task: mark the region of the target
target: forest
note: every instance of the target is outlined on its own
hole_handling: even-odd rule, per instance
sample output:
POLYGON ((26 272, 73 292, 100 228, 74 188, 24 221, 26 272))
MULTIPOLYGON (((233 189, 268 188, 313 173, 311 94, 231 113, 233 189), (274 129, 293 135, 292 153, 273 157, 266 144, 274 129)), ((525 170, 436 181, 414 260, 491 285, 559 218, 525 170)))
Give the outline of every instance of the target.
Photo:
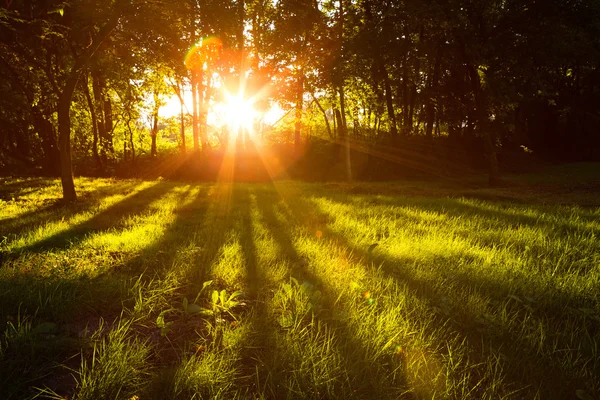
POLYGON ((0 0, 0 397, 7 400, 322 399, 594 400, 600 395, 600 0, 0 0))
POLYGON ((557 161, 592 161, 600 158, 600 5, 595 1, 428 0, 424 1, 324 0, 88 1, 5 1, 0 11, 0 167, 3 171, 62 177, 65 199, 76 198, 71 176, 142 176, 148 172, 212 181, 229 143, 241 136, 270 149, 287 175, 312 180, 345 179, 380 179, 418 172, 432 173, 469 167, 487 171, 492 183, 498 180, 500 171, 518 168, 529 158, 557 161), (313 171, 332 170, 331 176, 313 171))

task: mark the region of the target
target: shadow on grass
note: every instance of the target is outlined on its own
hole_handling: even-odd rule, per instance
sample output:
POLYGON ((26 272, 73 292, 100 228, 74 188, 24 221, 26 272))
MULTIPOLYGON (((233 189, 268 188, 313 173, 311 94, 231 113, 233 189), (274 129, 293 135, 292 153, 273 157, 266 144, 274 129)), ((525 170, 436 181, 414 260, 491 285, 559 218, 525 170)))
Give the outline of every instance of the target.
MULTIPOLYGON (((407 392, 406 379, 399 365, 390 357, 373 358, 372 349, 359 339, 343 319, 337 319, 332 316, 337 306, 333 301, 336 295, 321 278, 308 270, 305 260, 299 255, 291 235, 297 221, 302 220, 306 214, 291 207, 291 218, 286 221, 277 217, 275 209, 278 202, 277 192, 273 186, 259 187, 253 191, 263 224, 267 226, 280 251, 280 255, 288 259, 295 268, 289 273, 300 282, 306 282, 318 289, 323 290, 323 309, 315 314, 313 323, 321 326, 333 334, 332 344, 344 367, 338 372, 344 375, 334 377, 335 382, 327 382, 320 388, 310 387, 309 383, 311 378, 307 376, 296 377, 300 384, 305 382, 306 386, 295 390, 305 390, 304 396, 324 398, 396 398, 402 395, 408 399, 412 398, 407 392), (364 374, 367 369, 370 374, 364 374)), ((298 366, 290 365, 277 365, 281 360, 273 353, 273 347, 258 348, 256 358, 261 359, 266 363, 255 373, 264 375, 256 380, 272 383, 270 389, 274 398, 288 398, 294 390, 281 384, 286 378, 285 373, 292 373, 298 366), (269 363, 275 363, 269 369, 269 363)), ((262 340, 266 346, 275 339, 274 334, 264 330, 257 334, 271 337, 262 340)), ((271 326, 271 331, 282 329, 277 326, 271 326)), ((313 304, 312 307, 317 307, 321 304, 313 304)))
MULTIPOLYGON (((65 204, 60 199, 50 200, 40 207, 17 216, 1 220, 0 229, 0 236, 17 236, 26 230, 30 230, 34 227, 56 222, 64 218, 69 218, 81 213, 84 213, 98 207, 105 197, 128 191, 132 189, 140 183, 137 182, 126 182, 99 188, 79 194, 79 201, 65 204)), ((37 187, 35 191, 40 190, 37 187)))
MULTIPOLYGON (((57 341, 38 340, 46 350, 36 349, 18 362, 0 367, 0 385, 13 385, 6 398, 22 398, 32 394, 30 387, 46 385, 68 395, 73 393, 73 378, 66 384, 45 375, 55 374, 56 364, 89 349, 77 336, 88 323, 92 331, 100 316, 109 321, 116 319, 124 308, 131 310, 137 305, 132 290, 139 276, 146 285, 182 268, 179 286, 165 287, 165 300, 173 307, 179 307, 184 295, 192 299, 211 274, 211 267, 218 259, 223 245, 232 231, 239 235, 244 262, 248 299, 253 308, 249 322, 253 336, 242 352, 240 381, 248 387, 247 393, 276 398, 302 397, 298 389, 304 390, 304 397, 323 398, 390 398, 392 389, 400 398, 406 379, 401 370, 393 378, 388 375, 396 367, 387 359, 368 359, 369 349, 359 340, 346 321, 331 318, 328 309, 333 308, 333 296, 326 283, 307 268, 295 245, 293 233, 297 225, 312 235, 318 229, 327 230, 322 240, 330 240, 345 250, 355 262, 371 273, 394 279, 403 284, 424 303, 436 307, 446 292, 415 274, 410 268, 417 260, 411 257, 397 258, 378 248, 373 254, 351 243, 345 235, 328 226, 338 216, 320 212, 312 201, 299 196, 287 197, 288 215, 282 218, 277 213, 278 194, 272 185, 258 186, 236 185, 229 195, 217 196, 213 187, 162 183, 134 194, 81 224, 20 250, 24 252, 39 252, 49 249, 63 249, 82 240, 89 233, 118 229, 121 219, 144 213, 150 204, 174 189, 183 189, 178 194, 174 220, 166 226, 160 238, 129 259, 120 267, 94 279, 23 278, 0 281, 0 324, 0 328, 6 327, 6 316, 16 314, 19 303, 22 314, 36 314, 35 323, 49 321, 58 323, 57 341), (335 392, 317 394, 308 383, 302 388, 285 387, 282 383, 298 370, 298 365, 289 365, 277 353, 278 338, 288 333, 268 316, 267 301, 271 299, 271 292, 265 291, 267 275, 259 260, 254 219, 257 214, 280 249, 280 256, 294 266, 291 275, 324 290, 324 311, 314 321, 332 332, 332 345, 341 358, 346 373, 331 384, 335 392), (9 367, 11 374, 2 374, 9 367), (382 265, 378 271, 373 265, 382 265)), ((458 333, 482 360, 490 348, 502 358, 512 385, 540 387, 546 398, 568 398, 584 383, 570 378, 553 357, 537 354, 536 345, 519 337, 500 324, 488 325, 459 303, 448 313, 434 311, 439 326, 446 326, 458 333)), ((174 374, 198 333, 186 326, 168 338, 161 338, 155 325, 135 326, 157 351, 152 361, 155 374, 162 377, 161 384, 152 394, 156 399, 172 396, 174 374)), ((470 291, 502 300, 515 289, 479 273, 457 276, 461 286, 470 291)), ((491 221, 512 221, 512 214, 475 209, 456 200, 456 208, 441 210, 437 203, 410 203, 410 207, 468 218, 474 214, 491 221)), ((562 309, 565 304, 581 304, 566 294, 552 292, 541 294, 550 308, 562 309)), ((319 192, 333 201, 351 203, 351 199, 325 192, 319 192)), ((460 257, 444 257, 443 264, 450 265, 461 262, 460 257)), ((153 321, 161 309, 152 309, 146 321, 153 321)), ((404 206, 406 200, 396 199, 389 204, 404 206)), ((298 376, 299 382, 309 382, 310 376, 298 376)), ((550 310, 539 310, 541 320, 550 310)), ((523 223, 536 224, 528 215, 523 223)), ((415 218, 407 214, 398 214, 398 218, 415 218)), ((586 331, 594 338, 593 326, 586 331)), ((416 326, 423 326, 419 321, 410 321, 416 326)), ((203 332, 199 322, 194 329, 203 332)), ((532 316, 539 318, 535 309, 532 316)))
POLYGON ((92 233, 99 233, 120 228, 119 223, 129 217, 142 214, 146 212, 149 205, 167 194, 175 186, 168 184, 158 184, 154 183, 150 187, 140 190, 103 210, 89 219, 27 246, 15 249, 13 253, 37 253, 52 249, 53 250, 65 249, 72 246, 82 240, 88 235, 92 233))
MULTIPOLYGON (((404 206, 413 207, 419 210, 443 214, 453 217, 462 218, 482 217, 490 221, 500 221, 508 227, 516 228, 520 225, 531 227, 543 227, 549 230, 561 232, 569 231, 595 234, 600 236, 600 228, 590 227, 581 227, 565 218, 560 221, 550 220, 548 216, 557 212, 558 206, 543 206, 544 215, 537 218, 523 213, 527 205, 516 203, 512 201, 495 200, 476 200, 481 203, 485 202, 496 205, 495 209, 484 204, 474 205, 466 202, 460 198, 445 198, 442 206, 440 200, 425 198, 415 199, 403 197, 404 204, 399 203, 398 197, 389 197, 385 196, 372 200, 370 204, 377 205, 404 206)), ((352 199, 351 196, 320 192, 332 200, 349 205, 354 205, 360 201, 360 197, 352 199)), ((588 223, 598 222, 598 215, 588 210, 580 209, 576 211, 577 217, 588 223)), ((558 212, 563 215, 572 212, 566 209, 558 212)))
POLYGON ((57 184, 56 180, 48 178, 35 178, 31 179, 25 179, 21 181, 5 183, 6 179, 0 179, 0 200, 11 200, 13 197, 17 198, 34 192, 42 188, 52 186, 57 184))
MULTIPOLYGON (((547 398, 565 398, 570 396, 579 388, 585 387, 585 383, 581 378, 575 379, 562 367, 559 360, 548 355, 553 353, 553 343, 545 343, 544 355, 540 354, 539 344, 526 339, 527 335, 519 336, 498 322, 498 318, 494 318, 491 322, 483 316, 473 315, 461 304, 454 304, 451 310, 444 310, 442 298, 453 295, 440 290, 440 286, 433 286, 431 282, 420 278, 410 269, 419 260, 411 257, 398 258, 375 250, 374 254, 369 253, 367 248, 360 248, 350 243, 345 236, 330 228, 326 235, 338 246, 346 249, 356 262, 375 272, 370 265, 379 265, 384 277, 390 277, 404 284, 427 304, 437 311, 438 326, 449 326, 467 340, 475 355, 480 355, 483 362, 486 349, 500 355, 506 368, 506 375, 521 388, 532 388, 532 396, 538 390, 547 398)), ((590 299, 581 299, 556 290, 537 294, 539 303, 547 305, 542 309, 528 312, 527 305, 516 302, 509 309, 516 310, 520 318, 527 320, 531 315, 535 317, 531 324, 542 323, 549 323, 548 316, 556 318, 560 322, 560 316, 553 313, 564 311, 567 305, 573 307, 590 306, 590 299)), ((464 290, 478 293, 483 297, 493 297, 495 301, 502 301, 514 293, 514 289, 491 278, 479 273, 475 275, 464 274, 455 277, 464 290)), ((475 214, 487 219, 506 220, 515 216, 500 212, 491 212, 487 210, 478 210, 474 207, 456 203, 456 211, 445 208, 443 212, 462 217, 475 214)), ((298 198, 294 198, 294 207, 298 215, 308 215, 317 208, 317 204, 298 198)), ((578 334, 581 341, 588 342, 588 348, 593 348, 593 327, 581 320, 581 327, 585 329, 578 334)), ((452 257, 443 256, 444 265, 459 265, 462 260, 460 256, 452 257)), ((412 204, 414 208, 437 212, 442 211, 431 204, 423 207, 412 204)), ((336 216, 323 213, 317 216, 320 221, 332 221, 336 216)), ((527 216, 516 216, 518 220, 535 224, 535 220, 527 216)), ((398 199, 391 204, 402 205, 402 199, 398 199)), ((331 201, 341 201, 337 196, 332 196, 331 201)), ((563 341, 561 345, 569 347, 569 343, 563 341)), ((572 332, 564 332, 568 336, 572 332)))
MULTIPOLYGON (((17 276, 13 278, 0 280, 0 330, 7 331, 10 319, 27 318, 32 328, 23 332, 25 342, 30 341, 36 346, 26 349, 11 343, 4 354, 14 361, 6 363, 0 368, 0 387, 5 398, 28 398, 35 395, 34 386, 49 388, 65 394, 72 394, 74 383, 71 371, 62 372, 61 363, 77 369, 79 352, 88 353, 90 349, 86 337, 97 329, 100 317, 110 324, 118 318, 124 307, 131 310, 135 307, 135 293, 131 292, 142 272, 151 280, 173 266, 173 260, 184 243, 180 240, 191 226, 202 223, 207 188, 200 186, 194 199, 187 205, 175 211, 177 215, 174 222, 168 226, 160 240, 130 259, 116 271, 111 271, 94 278, 83 277, 75 278, 17 276), (50 326, 50 332, 35 333, 39 326, 50 326)), ((91 223, 105 223, 104 230, 115 228, 109 221, 117 221, 133 212, 140 214, 149 203, 180 186, 163 184, 163 188, 153 187, 135 194, 130 198, 86 222, 86 227, 94 228, 91 223), (108 220, 101 219, 109 210, 113 213, 108 220)), ((175 200, 183 205, 191 189, 185 187, 175 200)), ((78 226, 78 232, 82 233, 82 226, 78 226)), ((53 239, 65 239, 61 236, 53 239)))

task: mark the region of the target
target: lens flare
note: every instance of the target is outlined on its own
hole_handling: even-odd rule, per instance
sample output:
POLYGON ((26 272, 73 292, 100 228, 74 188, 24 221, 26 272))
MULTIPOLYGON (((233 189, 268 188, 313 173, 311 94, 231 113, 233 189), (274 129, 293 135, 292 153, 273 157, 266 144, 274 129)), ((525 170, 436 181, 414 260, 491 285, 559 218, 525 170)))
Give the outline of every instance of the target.
POLYGON ((186 54, 184 61, 186 68, 190 70, 203 70, 209 68, 207 67, 218 62, 223 45, 220 39, 216 37, 207 37, 191 47, 186 54))

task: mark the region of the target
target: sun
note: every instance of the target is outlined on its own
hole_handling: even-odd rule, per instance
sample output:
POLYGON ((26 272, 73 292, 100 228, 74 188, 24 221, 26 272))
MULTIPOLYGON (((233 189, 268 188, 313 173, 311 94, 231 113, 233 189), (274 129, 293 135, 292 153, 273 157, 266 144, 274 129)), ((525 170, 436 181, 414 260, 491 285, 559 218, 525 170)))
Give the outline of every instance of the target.
POLYGON ((226 121, 232 132, 236 132, 241 128, 247 130, 250 134, 252 131, 253 123, 257 116, 257 112, 254 107, 252 99, 245 99, 243 95, 240 94, 236 95, 225 93, 224 114, 226 121))

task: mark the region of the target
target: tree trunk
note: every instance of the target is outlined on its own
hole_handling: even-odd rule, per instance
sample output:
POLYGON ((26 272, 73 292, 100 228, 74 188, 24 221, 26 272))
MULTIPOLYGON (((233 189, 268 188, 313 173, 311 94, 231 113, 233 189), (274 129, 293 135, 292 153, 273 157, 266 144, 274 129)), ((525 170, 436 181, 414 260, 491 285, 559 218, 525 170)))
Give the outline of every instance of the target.
POLYGON ((95 113, 97 123, 99 142, 100 146, 99 151, 102 165, 106 165, 107 159, 107 127, 104 108, 105 104, 104 99, 105 81, 100 72, 98 71, 92 71, 92 84, 94 97, 95 113))
POLYGON ((390 121, 390 130, 393 141, 397 138, 397 131, 396 120, 391 89, 391 85, 387 71, 382 61, 381 61, 380 67, 381 73, 384 80, 385 94, 386 103, 388 114, 390 121))
POLYGON ((496 185, 499 180, 499 169, 496 150, 492 138, 488 121, 489 121, 489 112, 487 108, 487 103, 478 72, 476 68, 472 64, 468 64, 467 67, 474 94, 475 100, 477 122, 479 130, 484 141, 484 146, 488 162, 489 183, 492 185, 496 185))
POLYGON ((199 133, 202 151, 207 151, 211 147, 209 147, 207 131, 207 108, 208 100, 205 96, 209 93, 204 87, 204 83, 203 74, 201 73, 199 79, 197 83, 198 87, 198 104, 199 126, 198 131, 199 133))
POLYGON ((119 22, 119 16, 115 15, 109 22, 100 29, 94 38, 88 50, 78 57, 73 66, 67 75, 66 82, 59 96, 58 105, 59 145, 61 158, 61 180, 63 192, 63 199, 66 201, 75 201, 77 197, 75 190, 73 176, 71 155, 70 130, 70 109, 73 94, 79 78, 82 71, 87 64, 94 53, 109 35, 119 22))
POLYGON ((59 96, 58 107, 59 143, 61 158, 61 180, 63 192, 63 199, 68 202, 73 201, 77 198, 74 185, 71 156, 70 133, 70 109, 72 96, 81 70, 74 67, 71 71, 67 80, 65 87, 59 96))
POLYGON ((184 109, 184 105, 183 96, 179 94, 180 106, 180 123, 181 127, 180 131, 181 139, 181 150, 182 154, 186 154, 186 143, 185 128, 184 109))
POLYGON ((337 109, 334 110, 335 114, 335 120, 337 121, 338 133, 338 137, 341 138, 345 138, 346 134, 345 130, 343 127, 343 122, 341 114, 339 110, 337 109))
POLYGON ((427 90, 426 118, 426 137, 432 138, 433 130, 433 126, 435 118, 435 107, 433 97, 433 93, 436 89, 439 77, 442 52, 443 47, 440 43, 436 52, 434 66, 432 75, 427 90))
POLYGON ((114 154, 113 139, 113 133, 115 126, 113 121, 112 104, 110 98, 104 95, 104 112, 105 134, 105 143, 108 151, 111 155, 114 154))
POLYGON ((303 110, 304 79, 303 69, 300 69, 299 73, 300 75, 298 79, 296 97, 295 125, 294 146, 297 153, 300 151, 301 129, 301 122, 303 110))
POLYGON ((412 123, 409 119, 409 107, 410 100, 408 84, 409 78, 408 60, 408 56, 404 57, 402 68, 403 72, 401 91, 402 91, 401 96, 403 105, 402 110, 403 119, 402 126, 402 133, 405 135, 409 134, 412 123))
POLYGON ((344 89, 343 84, 339 87, 340 101, 340 111, 341 117, 340 121, 341 123, 340 127, 341 135, 346 136, 347 136, 347 123, 346 116, 345 97, 345 93, 344 89))
POLYGON ((390 132, 393 139, 396 139, 397 135, 397 127, 390 82, 387 70, 380 46, 379 47, 380 41, 378 31, 375 27, 377 23, 374 19, 371 9, 370 1, 365 1, 363 5, 364 6, 365 18, 369 25, 370 33, 367 38, 369 46, 373 49, 374 77, 376 90, 379 92, 379 80, 383 78, 386 105, 390 124, 390 132))
POLYGON ((192 109, 193 107, 192 116, 192 121, 193 143, 194 151, 198 151, 200 146, 199 145, 199 136, 198 127, 199 129, 198 120, 198 106, 197 77, 196 72, 192 70, 191 75, 192 102, 192 109))
POLYGON ((158 120, 160 104, 159 94, 156 90, 153 95, 154 99, 154 106, 152 116, 152 122, 153 124, 151 130, 151 157, 157 157, 157 146, 156 140, 157 142, 158 124, 158 120))
POLYGON ((86 98, 90 112, 90 117, 91 117, 93 137, 92 148, 92 155, 96 166, 99 170, 101 167, 101 162, 100 157, 98 151, 98 125, 96 113, 94 105, 89 89, 89 83, 86 72, 84 83, 84 94, 86 98))
POLYGON ((36 106, 32 107, 33 121, 35 128, 41 141, 44 158, 44 172, 52 176, 60 176, 60 152, 56 140, 54 129, 50 121, 45 118, 40 110, 36 106))
POLYGON ((317 106, 323 115, 324 120, 326 125, 327 132, 329 137, 332 139, 334 138, 332 132, 329 120, 328 120, 326 112, 323 108, 318 100, 314 95, 314 93, 310 93, 317 106))
POLYGON ((332 107, 333 121, 333 135, 334 139, 338 136, 337 133, 338 130, 337 127, 336 119, 337 115, 337 109, 336 109, 332 107))
POLYGON ((133 132, 130 125, 131 117, 130 113, 128 113, 128 117, 129 117, 127 124, 128 129, 129 133, 129 140, 131 151, 131 161, 134 162, 136 154, 135 153, 135 148, 133 138, 133 132))

